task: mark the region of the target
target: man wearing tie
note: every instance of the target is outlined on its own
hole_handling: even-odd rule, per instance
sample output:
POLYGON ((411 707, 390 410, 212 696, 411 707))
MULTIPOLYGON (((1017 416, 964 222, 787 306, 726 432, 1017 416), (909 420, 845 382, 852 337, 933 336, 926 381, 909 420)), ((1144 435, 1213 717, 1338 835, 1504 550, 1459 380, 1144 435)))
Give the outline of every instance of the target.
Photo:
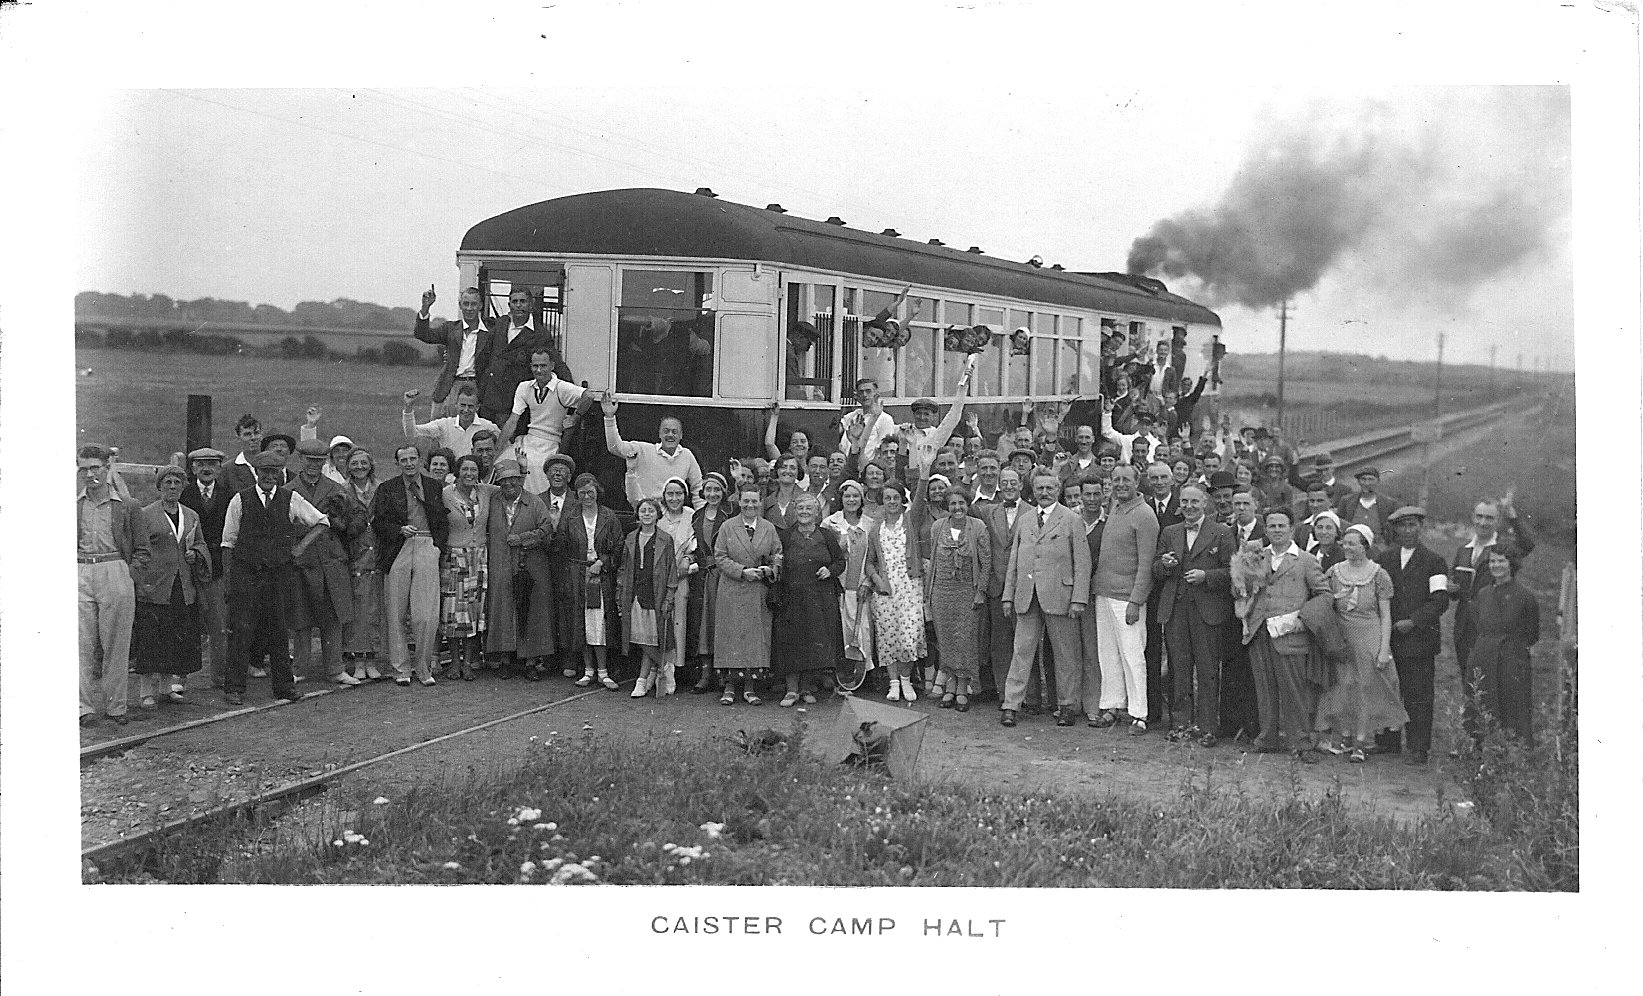
POLYGON ((1178 497, 1184 520, 1162 528, 1153 569, 1158 580, 1158 611, 1168 645, 1172 672, 1174 708, 1178 721, 1188 720, 1183 735, 1208 748, 1215 745, 1220 727, 1220 670, 1222 659, 1222 637, 1220 629, 1232 616, 1230 565, 1235 546, 1230 527, 1209 521, 1204 514, 1209 500, 1201 489, 1187 484, 1178 497))
MULTIPOLYGON (((1157 722, 1162 721, 1170 701, 1163 679, 1162 669, 1165 647, 1165 635, 1159 611, 1160 588, 1155 583, 1147 599, 1145 658, 1147 672, 1148 714, 1157 722)), ((1174 477, 1167 462, 1156 461, 1146 466, 1145 477, 1147 490, 1146 503, 1153 509, 1160 530, 1182 521, 1179 499, 1174 486, 1174 477)), ((1143 550, 1143 556, 1151 555, 1143 550)))
MULTIPOLYGON (((1082 477, 1074 478, 1070 486, 1076 489, 1079 497, 1078 508, 1092 567, 1099 563, 1103 532, 1106 521, 1106 490, 1103 483, 1108 475, 1098 467, 1082 477)), ((1092 724, 1101 712, 1099 703, 1102 685, 1099 663, 1099 636, 1096 622, 1097 612, 1086 611, 1079 620, 1082 652, 1081 665, 1081 707, 1092 724)), ((1072 725, 1073 716, 1063 715, 1057 725, 1072 725)))
MULTIPOLYGON (((996 500, 977 510, 976 514, 987 527, 991 544, 992 564, 1007 565, 1016 526, 1023 513, 1032 513, 1032 506, 1021 499, 1021 477, 1014 468, 1003 468, 998 473, 998 491, 996 500)), ((994 691, 1002 703, 1014 645, 1014 621, 1003 614, 1004 571, 995 569, 990 573, 987 617, 982 627, 982 659, 989 661, 994 691)))
POLYGON ((460 320, 443 322, 437 330, 430 325, 430 309, 437 297, 432 286, 422 294, 422 307, 415 320, 413 335, 418 341, 442 347, 444 362, 434 390, 433 401, 436 407, 445 403, 455 385, 465 384, 476 388, 479 379, 481 359, 490 352, 492 328, 481 316, 482 296, 477 287, 466 288, 459 295, 460 320))
POLYGON ((297 698, 289 648, 287 618, 297 582, 293 548, 299 536, 292 528, 294 524, 306 530, 330 521, 299 494, 281 485, 285 475, 285 459, 276 452, 264 451, 252 460, 257 482, 230 498, 220 542, 232 635, 229 667, 224 679, 225 700, 231 705, 242 705, 248 669, 260 663, 265 655, 269 660, 273 692, 276 700, 291 701, 297 698))
MULTIPOLYGON (((569 484, 576 476, 576 463, 571 456, 560 452, 548 457, 544 471, 548 481, 548 490, 538 494, 547 510, 549 523, 548 536, 556 536, 561 519, 568 513, 575 514, 579 506, 569 484)), ((562 593, 573 591, 570 564, 563 551, 554 545, 548 549, 549 571, 554 591, 562 593)), ((555 633, 566 634, 574 632, 574 599, 560 597, 553 600, 555 633)), ((562 674, 573 679, 577 676, 580 656, 569 640, 561 640, 562 674)))
POLYGON ((1073 663, 1080 660, 1079 618, 1088 606, 1091 570, 1088 544, 1078 514, 1058 503, 1060 480, 1054 473, 1041 473, 1032 480, 1036 508, 1019 516, 1015 525, 1001 599, 1001 613, 1015 623, 1014 645, 1002 705, 1001 724, 1010 728, 1016 725, 1040 641, 1047 629, 1055 659, 1065 665, 1057 669, 1056 696, 1063 717, 1075 713, 1078 707, 1080 668, 1073 663))
MULTIPOLYGON (((1395 542, 1375 560, 1393 580, 1391 648, 1403 703, 1410 719, 1403 731, 1406 765, 1426 765, 1430 752, 1434 703, 1435 658, 1441 643, 1440 621, 1449 601, 1447 566, 1442 557, 1420 542, 1426 513, 1419 506, 1403 506, 1387 517, 1395 542)), ((1377 748, 1385 753, 1398 752, 1398 731, 1384 731, 1376 736, 1377 748)))
POLYGON ((1234 491, 1232 497, 1233 520, 1231 524, 1235 538, 1240 546, 1252 540, 1265 542, 1265 525, 1259 514, 1259 498, 1250 486, 1240 485, 1234 491))
POLYGON ((187 457, 194 479, 184 490, 178 501, 196 512, 212 562, 211 581, 204 583, 195 582, 202 630, 207 638, 207 675, 211 688, 222 688, 227 669, 228 642, 227 607, 223 579, 221 540, 227 508, 234 494, 219 481, 226 454, 214 448, 204 447, 190 451, 187 457))
POLYGON ((572 373, 553 346, 548 332, 538 327, 533 312, 535 300, 530 290, 517 286, 509 294, 510 316, 505 327, 499 328, 476 358, 476 369, 479 380, 480 415, 498 425, 508 420, 514 410, 515 392, 520 384, 533 378, 532 355, 538 352, 547 352, 552 373, 567 384, 574 383, 572 373))

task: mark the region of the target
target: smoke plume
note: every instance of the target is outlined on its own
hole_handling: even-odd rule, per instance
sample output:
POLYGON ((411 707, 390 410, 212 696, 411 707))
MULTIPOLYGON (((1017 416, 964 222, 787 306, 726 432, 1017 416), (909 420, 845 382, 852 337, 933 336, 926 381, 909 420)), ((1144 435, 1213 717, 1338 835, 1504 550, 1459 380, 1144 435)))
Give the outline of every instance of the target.
POLYGON ((1475 88, 1431 97, 1417 92, 1398 102, 1320 108, 1301 119, 1269 124, 1217 203, 1164 219, 1132 244, 1127 265, 1131 273, 1192 281, 1208 301, 1262 309, 1311 289, 1332 272, 1400 299, 1440 291, 1452 298, 1506 273, 1549 248, 1569 210, 1567 89, 1559 88, 1475 88))

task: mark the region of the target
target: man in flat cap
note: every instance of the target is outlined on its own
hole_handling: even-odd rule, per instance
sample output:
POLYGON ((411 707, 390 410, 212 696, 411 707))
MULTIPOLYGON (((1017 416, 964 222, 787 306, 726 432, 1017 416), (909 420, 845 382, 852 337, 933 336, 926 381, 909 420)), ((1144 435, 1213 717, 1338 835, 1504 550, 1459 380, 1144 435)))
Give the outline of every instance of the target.
POLYGON ((202 631, 207 637, 206 671, 210 687, 222 688, 226 673, 229 647, 227 605, 224 585, 221 540, 227 509, 233 494, 220 480, 226 456, 221 451, 210 447, 202 447, 187 453, 187 460, 194 479, 185 488, 178 501, 196 512, 212 560, 211 581, 196 584, 202 631))
MULTIPOLYGON (((1391 647, 1403 702, 1410 719, 1403 732, 1406 765, 1426 765, 1431 747, 1435 660, 1441 641, 1440 621, 1449 601, 1447 564, 1442 557, 1421 543, 1426 511, 1418 506, 1402 506, 1388 516, 1394 543, 1375 560, 1393 579, 1391 647)), ((1391 731, 1377 734, 1377 747, 1384 752, 1398 752, 1399 733, 1391 731)))
POLYGON ((221 540, 222 558, 232 634, 229 665, 224 682, 225 698, 230 705, 242 705, 248 671, 266 657, 270 664, 273 694, 277 700, 294 701, 297 696, 288 645, 290 606, 297 582, 293 551, 302 531, 330 521, 301 495, 284 486, 286 460, 275 450, 264 450, 253 461, 257 482, 232 497, 226 512, 221 540))
MULTIPOLYGON (((329 447, 317 439, 303 439, 297 446, 303 464, 290 488, 327 516, 328 524, 314 527, 296 543, 293 553, 297 572, 297 585, 289 622, 297 674, 310 672, 313 631, 318 629, 325 674, 338 685, 349 686, 361 683, 346 671, 342 655, 343 627, 354 621, 354 607, 348 554, 345 546, 350 530, 350 503, 343 487, 323 474, 329 459, 329 447)), ((362 520, 352 531, 356 534, 366 526, 362 520)))

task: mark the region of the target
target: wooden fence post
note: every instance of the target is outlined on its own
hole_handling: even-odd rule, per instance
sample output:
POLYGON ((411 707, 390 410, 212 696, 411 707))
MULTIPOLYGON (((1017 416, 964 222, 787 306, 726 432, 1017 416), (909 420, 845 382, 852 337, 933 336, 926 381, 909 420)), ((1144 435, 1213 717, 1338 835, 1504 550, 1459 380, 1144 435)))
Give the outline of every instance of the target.
POLYGON ((196 449, 212 446, 212 395, 189 394, 187 398, 187 405, 185 425, 185 442, 184 453, 191 452, 196 449))

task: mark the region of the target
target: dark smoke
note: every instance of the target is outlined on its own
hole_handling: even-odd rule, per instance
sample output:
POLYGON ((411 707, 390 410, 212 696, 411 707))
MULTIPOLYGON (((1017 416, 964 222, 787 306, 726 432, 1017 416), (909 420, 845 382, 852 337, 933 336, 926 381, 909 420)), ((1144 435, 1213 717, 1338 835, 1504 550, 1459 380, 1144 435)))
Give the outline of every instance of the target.
POLYGON ((1429 113, 1427 125, 1414 134, 1388 126, 1382 106, 1346 134, 1338 113, 1272 127, 1213 207, 1188 210, 1161 221, 1131 245, 1128 272, 1196 282, 1209 301, 1265 308, 1315 287, 1324 276, 1348 263, 1401 298, 1416 289, 1465 290, 1502 274, 1543 250, 1556 222, 1568 211, 1567 162, 1533 143, 1537 133, 1567 141, 1567 94, 1502 90, 1483 97, 1469 93, 1446 113, 1429 113), (1503 170, 1497 161, 1521 153, 1522 164, 1503 170), (1476 113, 1480 99, 1494 115, 1476 113))

